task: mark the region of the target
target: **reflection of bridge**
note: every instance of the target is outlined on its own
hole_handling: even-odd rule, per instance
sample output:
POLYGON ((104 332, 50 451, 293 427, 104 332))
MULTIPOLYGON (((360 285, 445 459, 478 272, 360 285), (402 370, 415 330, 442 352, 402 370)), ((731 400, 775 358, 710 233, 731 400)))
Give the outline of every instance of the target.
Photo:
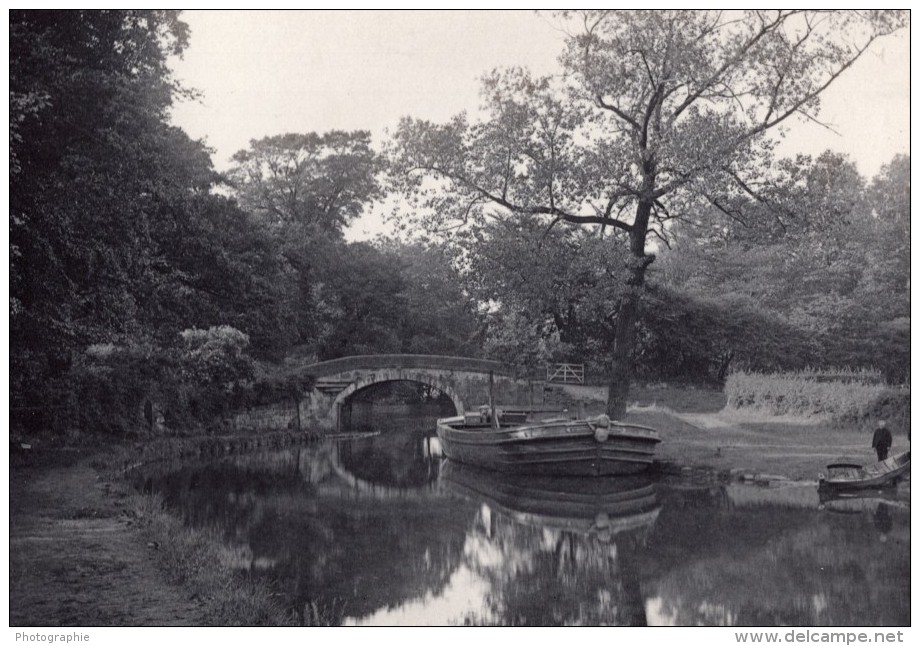
MULTIPOLYGON (((392 500, 418 500, 440 497, 438 482, 436 478, 421 487, 409 487, 390 485, 363 479, 349 470, 342 460, 339 446, 332 444, 318 447, 314 461, 323 461, 323 471, 335 476, 331 479, 325 479, 316 485, 318 492, 328 495, 343 496, 353 499, 392 500)), ((430 437, 419 440, 428 444, 430 437)))
POLYGON ((310 365, 303 369, 303 373, 316 379, 314 386, 301 403, 301 419, 308 428, 332 430, 341 427, 341 412, 344 404, 357 392, 373 385, 393 381, 409 381, 428 385, 449 396, 458 414, 462 414, 470 407, 488 402, 491 375, 495 400, 504 405, 529 405, 533 400, 531 381, 515 377, 512 367, 500 362, 469 358, 426 355, 391 354, 347 357, 310 365))

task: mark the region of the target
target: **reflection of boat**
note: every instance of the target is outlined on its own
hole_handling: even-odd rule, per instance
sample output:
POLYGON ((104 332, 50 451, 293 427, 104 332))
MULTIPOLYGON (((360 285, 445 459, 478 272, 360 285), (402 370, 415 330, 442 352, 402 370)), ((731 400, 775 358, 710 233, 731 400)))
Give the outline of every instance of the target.
POLYGON ((651 464, 656 445, 661 440, 656 430, 647 427, 610 420, 606 415, 588 419, 557 419, 530 422, 524 414, 504 414, 496 428, 489 424, 488 416, 476 413, 437 420, 437 431, 444 453, 453 460, 476 466, 507 472, 547 475, 612 475, 636 473, 645 469, 651 464))
POLYGON ((520 475, 504 475, 446 460, 441 464, 439 482, 443 490, 485 503, 496 512, 506 515, 516 522, 532 526, 565 530, 607 538, 621 533, 650 527, 657 517, 659 510, 656 487, 649 479, 639 476, 620 478, 551 478, 520 475))
POLYGON ((843 491, 819 490, 819 504, 822 509, 843 513, 861 513, 869 511, 876 511, 880 505, 895 508, 909 509, 909 504, 901 498, 899 492, 895 488, 869 489, 843 491))
POLYGON ((843 491, 875 488, 893 484, 910 469, 910 451, 905 452, 877 463, 866 466, 847 462, 834 463, 827 466, 827 473, 820 476, 819 481, 819 491, 843 491))

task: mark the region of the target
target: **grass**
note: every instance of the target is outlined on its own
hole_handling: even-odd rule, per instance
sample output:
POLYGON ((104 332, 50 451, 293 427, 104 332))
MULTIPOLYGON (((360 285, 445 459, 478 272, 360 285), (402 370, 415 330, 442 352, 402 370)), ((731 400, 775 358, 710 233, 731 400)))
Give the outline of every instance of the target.
MULTIPOLYGON (((629 393, 629 406, 634 407, 660 406, 679 412, 693 412, 697 413, 716 412, 725 407, 726 397, 720 389, 709 387, 675 387, 662 384, 650 384, 632 386, 629 393)), ((563 406, 574 407, 577 402, 584 402, 588 414, 601 413, 607 403, 607 386, 560 384, 554 384, 549 387, 555 392, 553 399, 563 406)))
POLYGON ((681 413, 714 413, 722 410, 726 404, 726 397, 723 391, 715 387, 675 387, 664 384, 651 384, 634 387, 630 392, 630 401, 633 405, 643 407, 651 405, 662 406, 681 413))
POLYGON ((330 604, 321 606, 315 601, 304 604, 302 616, 302 624, 305 626, 328 627, 341 625, 341 619, 344 615, 345 609, 345 602, 340 603, 338 599, 334 599, 330 604))
MULTIPOLYGON (((190 596, 203 604, 208 624, 218 626, 290 626, 302 621, 307 625, 322 626, 336 625, 341 608, 322 608, 314 604, 307 604, 301 618, 284 608, 266 583, 249 579, 240 572, 239 563, 247 557, 225 544, 215 532, 189 527, 166 509, 163 498, 158 494, 143 494, 132 490, 127 496, 127 504, 145 541, 156 548, 158 559, 171 579, 188 590, 190 596)), ((209 456, 263 449, 276 449, 313 439, 312 435, 278 432, 252 437, 244 435, 215 438, 163 438, 141 446, 111 448, 96 455, 90 462, 104 480, 120 480, 123 470, 142 463, 186 456, 209 456)))
POLYGON ((191 596, 202 603, 208 623, 217 626, 277 626, 292 625, 292 619, 285 611, 269 588, 264 583, 246 580, 235 566, 240 557, 222 543, 219 538, 208 532, 188 527, 167 511, 160 495, 130 494, 128 507, 134 515, 136 524, 149 546, 157 550, 159 559, 170 577, 189 591, 191 596))

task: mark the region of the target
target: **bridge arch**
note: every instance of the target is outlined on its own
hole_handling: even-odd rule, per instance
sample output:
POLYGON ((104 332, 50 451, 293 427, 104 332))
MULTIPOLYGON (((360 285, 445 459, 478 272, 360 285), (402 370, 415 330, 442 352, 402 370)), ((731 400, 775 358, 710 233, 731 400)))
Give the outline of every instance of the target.
POLYGON ((343 357, 306 366, 301 369, 302 375, 312 378, 313 384, 298 406, 298 419, 310 427, 328 432, 340 428, 342 408, 355 393, 372 385, 393 381, 409 381, 427 385, 440 391, 449 397, 458 415, 466 412, 468 406, 481 404, 489 400, 493 392, 497 400, 507 405, 525 405, 533 402, 533 381, 517 375, 513 366, 495 361, 473 358, 427 355, 393 354, 343 357))
POLYGON ((351 396, 364 389, 379 384, 397 381, 406 381, 420 383, 434 388, 448 396, 455 407, 457 415, 463 415, 465 411, 465 405, 462 399, 451 384, 436 375, 419 371, 387 371, 386 374, 372 373, 359 377, 336 396, 332 404, 332 410, 336 412, 336 416, 339 420, 341 409, 351 396))

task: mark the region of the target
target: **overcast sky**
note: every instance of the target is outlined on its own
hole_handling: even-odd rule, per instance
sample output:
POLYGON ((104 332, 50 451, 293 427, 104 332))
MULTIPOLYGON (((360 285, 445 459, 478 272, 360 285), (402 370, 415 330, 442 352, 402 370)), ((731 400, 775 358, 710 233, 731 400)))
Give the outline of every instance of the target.
MULTIPOLYGON (((442 121, 463 110, 475 111, 479 105, 479 78, 494 67, 525 66, 537 73, 553 73, 565 36, 552 16, 526 11, 288 11, 280 12, 188 11, 183 14, 191 29, 191 41, 183 59, 173 65, 178 79, 203 93, 200 102, 179 104, 174 110, 174 122, 195 138, 203 138, 215 150, 214 163, 219 170, 227 168, 230 155, 248 145, 249 140, 287 132, 325 132, 332 129, 369 129, 379 142, 403 115, 442 121)), ((909 33, 903 32, 880 41, 823 96, 822 119, 833 126, 836 134, 814 124, 796 124, 782 147, 784 154, 817 153, 829 148, 850 155, 864 175, 872 176, 896 154, 909 152, 909 33)))

